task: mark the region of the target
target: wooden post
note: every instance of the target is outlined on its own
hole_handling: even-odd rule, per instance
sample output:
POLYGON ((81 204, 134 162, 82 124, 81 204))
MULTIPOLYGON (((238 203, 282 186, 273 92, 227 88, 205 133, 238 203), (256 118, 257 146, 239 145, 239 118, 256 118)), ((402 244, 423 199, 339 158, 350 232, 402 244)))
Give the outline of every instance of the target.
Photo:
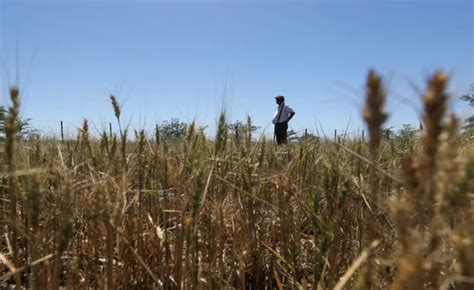
POLYGON ((365 141, 365 130, 362 130, 362 141, 365 141))
POLYGON ((64 142, 64 132, 63 121, 60 121, 61 135, 61 142, 64 142))
POLYGON ((337 129, 335 129, 334 132, 334 142, 338 141, 337 140, 337 129))
POLYGON ((112 137, 112 123, 109 122, 109 130, 110 140, 112 137))

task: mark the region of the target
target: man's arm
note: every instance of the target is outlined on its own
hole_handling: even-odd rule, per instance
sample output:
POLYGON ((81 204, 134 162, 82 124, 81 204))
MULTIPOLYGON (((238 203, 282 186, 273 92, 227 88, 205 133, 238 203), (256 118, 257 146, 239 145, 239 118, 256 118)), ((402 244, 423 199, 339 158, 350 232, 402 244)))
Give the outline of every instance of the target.
POLYGON ((295 112, 291 107, 287 106, 286 107, 286 112, 288 115, 288 119, 285 121, 288 122, 292 119, 295 114, 295 112))
POLYGON ((291 112, 287 120, 287 122, 288 122, 292 119, 295 114, 294 110, 293 112, 291 112))

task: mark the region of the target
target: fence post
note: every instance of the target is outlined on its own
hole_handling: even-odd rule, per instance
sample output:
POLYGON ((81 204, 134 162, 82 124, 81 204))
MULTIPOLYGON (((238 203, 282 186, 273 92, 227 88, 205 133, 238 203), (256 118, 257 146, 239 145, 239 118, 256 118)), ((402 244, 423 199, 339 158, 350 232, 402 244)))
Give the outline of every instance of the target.
POLYGON ((362 140, 364 143, 365 139, 365 130, 362 130, 362 140))
POLYGON ((335 129, 334 132, 334 142, 338 141, 337 140, 337 129, 335 129))
POLYGON ((109 134, 111 140, 112 137, 112 123, 109 122, 109 134))
POLYGON ((61 142, 64 142, 64 132, 63 121, 60 121, 61 135, 61 142))

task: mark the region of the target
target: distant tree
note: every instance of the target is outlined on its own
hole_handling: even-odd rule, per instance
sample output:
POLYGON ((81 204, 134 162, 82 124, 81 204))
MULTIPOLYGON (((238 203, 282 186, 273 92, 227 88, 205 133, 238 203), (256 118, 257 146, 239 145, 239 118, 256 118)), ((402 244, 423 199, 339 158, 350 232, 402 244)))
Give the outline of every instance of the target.
POLYGON ((412 125, 408 124, 403 124, 403 128, 398 131, 396 136, 397 138, 405 140, 410 139, 415 137, 419 131, 419 129, 414 128, 412 125))
POLYGON ((470 92, 460 97, 463 100, 467 102, 472 107, 474 107, 474 84, 473 82, 470 86, 470 92))
MULTIPOLYGON (((470 136, 474 136, 474 115, 472 115, 466 119, 463 128, 465 134, 470 136)), ((470 92, 460 97, 460 99, 466 102, 470 107, 474 107, 474 82, 470 87, 470 92)))
MULTIPOLYGON (((35 132, 31 125, 31 119, 25 118, 20 118, 20 119, 16 121, 17 133, 19 138, 24 138, 35 132)), ((0 106, 0 140, 3 140, 5 137, 5 121, 9 114, 8 109, 4 106, 0 106)))
POLYGON ((389 127, 387 128, 383 128, 381 129, 382 137, 387 140, 393 139, 396 135, 394 131, 393 127, 389 127))
POLYGON ((465 123, 463 127, 462 128, 465 132, 466 134, 470 135, 474 135, 474 115, 473 115, 469 117, 465 120, 465 123))
POLYGON ((403 127, 399 130, 397 132, 391 144, 395 146, 394 148, 396 148, 402 152, 409 153, 413 153, 413 149, 416 142, 417 136, 421 130, 421 129, 416 128, 409 124, 403 124, 403 127))
MULTIPOLYGON (((243 138, 244 134, 248 133, 247 130, 247 123, 238 120, 233 123, 227 125, 231 136, 233 137, 237 140, 241 140, 243 138)), ((257 131, 260 127, 253 125, 252 125, 250 129, 251 133, 257 131)))
POLYGON ((299 141, 319 141, 320 139, 321 138, 312 133, 308 133, 306 132, 302 134, 300 138, 299 136, 299 141))
POLYGON ((159 134, 161 139, 166 140, 177 140, 182 139, 186 136, 188 125, 187 123, 181 121, 177 118, 171 118, 170 120, 164 121, 158 126, 159 128, 159 134))

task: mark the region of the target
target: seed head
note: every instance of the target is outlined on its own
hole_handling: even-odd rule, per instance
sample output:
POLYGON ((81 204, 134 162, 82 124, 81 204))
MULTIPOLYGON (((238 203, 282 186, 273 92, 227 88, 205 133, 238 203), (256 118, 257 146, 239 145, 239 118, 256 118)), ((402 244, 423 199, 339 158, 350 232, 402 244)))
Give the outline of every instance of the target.
POLYGON ((118 119, 120 118, 121 110, 120 105, 115 96, 111 94, 110 97, 112 105, 113 105, 115 117, 118 119))
POLYGON ((381 128, 383 124, 387 119, 387 115, 384 111, 385 97, 386 95, 381 77, 372 70, 370 70, 367 78, 366 91, 366 103, 365 108, 363 113, 363 117, 368 127, 370 137, 370 141, 369 145, 371 153, 375 154, 380 144, 381 140, 381 128))

